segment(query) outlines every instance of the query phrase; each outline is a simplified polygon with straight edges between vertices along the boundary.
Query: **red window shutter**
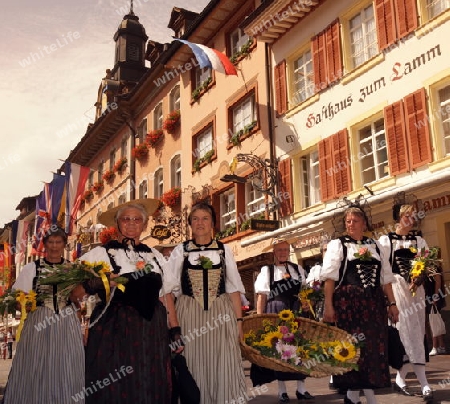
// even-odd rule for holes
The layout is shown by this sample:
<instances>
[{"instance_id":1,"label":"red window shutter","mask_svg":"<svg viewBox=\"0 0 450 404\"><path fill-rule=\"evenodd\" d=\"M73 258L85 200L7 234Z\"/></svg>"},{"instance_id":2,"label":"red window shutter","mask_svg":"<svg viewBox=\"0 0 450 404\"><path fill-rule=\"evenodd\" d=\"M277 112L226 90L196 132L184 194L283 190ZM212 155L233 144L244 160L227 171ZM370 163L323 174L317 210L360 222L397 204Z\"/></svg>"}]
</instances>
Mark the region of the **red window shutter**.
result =
<instances>
[{"instance_id":1,"label":"red window shutter","mask_svg":"<svg viewBox=\"0 0 450 404\"><path fill-rule=\"evenodd\" d=\"M375 0L375 14L379 49L383 50L393 44L396 40L396 32L393 0Z\"/></svg>"},{"instance_id":2,"label":"red window shutter","mask_svg":"<svg viewBox=\"0 0 450 404\"><path fill-rule=\"evenodd\" d=\"M327 73L327 84L332 83L338 80L342 77L343 73L343 67L341 47L340 32L340 25L338 19L331 24L327 28L325 31L326 53Z\"/></svg>"},{"instance_id":3,"label":"red window shutter","mask_svg":"<svg viewBox=\"0 0 450 404\"><path fill-rule=\"evenodd\" d=\"M333 163L332 144L330 137L319 142L318 148L319 154L319 168L320 178L321 198L323 202L332 199L334 196L334 189L335 167L333 167Z\"/></svg>"},{"instance_id":4,"label":"red window shutter","mask_svg":"<svg viewBox=\"0 0 450 404\"><path fill-rule=\"evenodd\" d=\"M277 116L283 115L287 110L287 95L286 72L286 61L284 60L275 66L275 84L276 102L276 106Z\"/></svg>"},{"instance_id":5,"label":"red window shutter","mask_svg":"<svg viewBox=\"0 0 450 404\"><path fill-rule=\"evenodd\" d=\"M348 194L351 190L351 171L349 155L348 140L348 133L347 129L344 129L335 134L331 137L333 153L333 165L336 169L335 180L335 198Z\"/></svg>"},{"instance_id":6,"label":"red window shutter","mask_svg":"<svg viewBox=\"0 0 450 404\"><path fill-rule=\"evenodd\" d=\"M426 93L424 88L422 88L404 98L404 105L406 125L406 130L409 147L409 156L411 164L411 168L416 168L432 161L432 157L430 141L429 122L429 118L427 114Z\"/></svg>"},{"instance_id":7,"label":"red window shutter","mask_svg":"<svg viewBox=\"0 0 450 404\"><path fill-rule=\"evenodd\" d=\"M397 39L402 38L410 33L415 30L418 26L418 20L416 0L394 0L395 11L397 28Z\"/></svg>"},{"instance_id":8,"label":"red window shutter","mask_svg":"<svg viewBox=\"0 0 450 404\"><path fill-rule=\"evenodd\" d=\"M313 63L314 79L316 93L323 89L327 87L328 84L326 78L326 48L325 33L323 32L312 38L312 53Z\"/></svg>"},{"instance_id":9,"label":"red window shutter","mask_svg":"<svg viewBox=\"0 0 450 404\"><path fill-rule=\"evenodd\" d=\"M280 182L280 189L282 193L280 200L280 210L281 216L285 216L289 215L293 213L292 183L291 164L291 159L287 158L279 162Z\"/></svg>"},{"instance_id":10,"label":"red window shutter","mask_svg":"<svg viewBox=\"0 0 450 404\"><path fill-rule=\"evenodd\" d=\"M399 101L384 108L385 132L387 141L389 164L390 174L393 176L406 172L409 170L406 139L404 113L402 103L403 102Z\"/></svg>"}]
</instances>

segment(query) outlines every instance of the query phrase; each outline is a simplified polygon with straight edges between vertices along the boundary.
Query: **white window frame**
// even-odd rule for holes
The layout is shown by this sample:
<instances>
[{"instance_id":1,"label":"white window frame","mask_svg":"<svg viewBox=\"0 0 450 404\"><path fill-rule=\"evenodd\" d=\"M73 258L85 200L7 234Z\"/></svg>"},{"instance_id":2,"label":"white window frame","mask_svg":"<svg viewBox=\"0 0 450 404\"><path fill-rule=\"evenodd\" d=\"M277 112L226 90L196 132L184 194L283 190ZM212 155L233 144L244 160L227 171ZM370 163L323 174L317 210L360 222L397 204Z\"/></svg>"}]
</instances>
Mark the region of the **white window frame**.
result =
<instances>
[{"instance_id":1,"label":"white window frame","mask_svg":"<svg viewBox=\"0 0 450 404\"><path fill-rule=\"evenodd\" d=\"M230 39L230 46L231 56L235 55L235 54L241 50L242 46L244 46L249 41L250 37L240 28L236 28L235 30L231 32L229 37Z\"/></svg>"},{"instance_id":2,"label":"white window frame","mask_svg":"<svg viewBox=\"0 0 450 404\"><path fill-rule=\"evenodd\" d=\"M98 166L98 175L97 179L99 183L100 182L103 181L104 167L104 161L101 161Z\"/></svg>"},{"instance_id":3,"label":"white window frame","mask_svg":"<svg viewBox=\"0 0 450 404\"><path fill-rule=\"evenodd\" d=\"M213 149L213 130L212 125L210 125L196 136L196 153L197 158L201 158L202 157L208 152Z\"/></svg>"},{"instance_id":4,"label":"white window frame","mask_svg":"<svg viewBox=\"0 0 450 404\"><path fill-rule=\"evenodd\" d=\"M298 105L314 95L315 90L314 77L314 73L311 49L308 49L292 61L292 89L293 93L292 102L294 105Z\"/></svg>"},{"instance_id":5,"label":"white window frame","mask_svg":"<svg viewBox=\"0 0 450 404\"><path fill-rule=\"evenodd\" d=\"M176 187L181 188L181 179L182 175L181 166L181 156L179 155L175 155L171 160L170 166L171 168L171 188L175 188Z\"/></svg>"},{"instance_id":6,"label":"white window frame","mask_svg":"<svg viewBox=\"0 0 450 404\"><path fill-rule=\"evenodd\" d=\"M378 41L376 29L375 12L373 4L371 3L361 9L349 19L348 23L349 35L349 41L351 52L351 58L354 69L378 54ZM354 37L356 32L359 32L360 36L358 40L362 45L362 49L355 51L355 45L356 41ZM360 18L360 25L351 28L352 23L356 18ZM370 8L372 14L367 14Z\"/></svg>"},{"instance_id":7,"label":"white window frame","mask_svg":"<svg viewBox=\"0 0 450 404\"><path fill-rule=\"evenodd\" d=\"M127 138L123 138L121 144L121 158L127 157L127 154L128 142Z\"/></svg>"},{"instance_id":8,"label":"white window frame","mask_svg":"<svg viewBox=\"0 0 450 404\"><path fill-rule=\"evenodd\" d=\"M120 205L126 202L126 195L127 194L123 193L119 196L118 201L118 205Z\"/></svg>"},{"instance_id":9,"label":"white window frame","mask_svg":"<svg viewBox=\"0 0 450 404\"><path fill-rule=\"evenodd\" d=\"M211 77L212 79L212 72L211 68L207 67L206 67L202 69L201 68L197 68L195 72L195 88L197 88L201 85L207 80Z\"/></svg>"},{"instance_id":10,"label":"white window frame","mask_svg":"<svg viewBox=\"0 0 450 404\"><path fill-rule=\"evenodd\" d=\"M245 198L247 214L251 219L265 213L266 208L265 205L265 194L261 191L255 188L248 177L245 187Z\"/></svg>"},{"instance_id":11,"label":"white window frame","mask_svg":"<svg viewBox=\"0 0 450 404\"><path fill-rule=\"evenodd\" d=\"M438 121L441 129L443 146L444 156L450 155L450 82L436 90L439 112L439 116ZM442 101L441 94L444 90L448 92L448 98Z\"/></svg>"},{"instance_id":12,"label":"white window frame","mask_svg":"<svg viewBox=\"0 0 450 404\"><path fill-rule=\"evenodd\" d=\"M387 151L387 148L384 117L377 117L358 129L357 134L359 165L362 185L377 181L388 176L389 174L389 163ZM364 178L365 173L370 171L374 172L374 178ZM367 130L370 129L370 136L362 138L362 132ZM365 167L362 164L367 163L367 159L371 159L371 163ZM377 125L381 123L383 125L382 129L377 129ZM385 157L384 161L380 161L384 158L383 153Z\"/></svg>"},{"instance_id":13,"label":"white window frame","mask_svg":"<svg viewBox=\"0 0 450 404\"><path fill-rule=\"evenodd\" d=\"M116 149L114 148L110 151L110 155L109 162L110 171L113 170L116 161L115 159L116 153Z\"/></svg>"},{"instance_id":14,"label":"white window frame","mask_svg":"<svg viewBox=\"0 0 450 404\"><path fill-rule=\"evenodd\" d=\"M140 143L143 143L145 140L147 133L148 128L147 123L147 118L144 118L138 126L137 131L137 136L139 140Z\"/></svg>"},{"instance_id":15,"label":"white window frame","mask_svg":"<svg viewBox=\"0 0 450 404\"><path fill-rule=\"evenodd\" d=\"M162 103L160 103L154 108L153 117L153 129L155 130L162 129L163 125L163 110Z\"/></svg>"},{"instance_id":16,"label":"white window frame","mask_svg":"<svg viewBox=\"0 0 450 404\"><path fill-rule=\"evenodd\" d=\"M148 196L148 184L147 180L143 180L139 185L139 199L146 199Z\"/></svg>"},{"instance_id":17,"label":"white window frame","mask_svg":"<svg viewBox=\"0 0 450 404\"><path fill-rule=\"evenodd\" d=\"M234 187L233 187L226 191L225 191L220 194L220 209L221 229L224 230L229 227L237 226L236 196Z\"/></svg>"},{"instance_id":18,"label":"white window frame","mask_svg":"<svg viewBox=\"0 0 450 404\"><path fill-rule=\"evenodd\" d=\"M235 134L239 131L244 129L244 127L250 124L256 120L255 95L252 93L241 101L232 107L232 120L233 134Z\"/></svg>"},{"instance_id":19,"label":"white window frame","mask_svg":"<svg viewBox=\"0 0 450 404\"><path fill-rule=\"evenodd\" d=\"M170 94L170 112L178 110L180 110L180 86L178 85L176 85L172 90Z\"/></svg>"},{"instance_id":20,"label":"white window frame","mask_svg":"<svg viewBox=\"0 0 450 404\"><path fill-rule=\"evenodd\" d=\"M446 10L450 8L450 0L426 0L426 7L427 11L428 19L431 19L437 16Z\"/></svg>"},{"instance_id":21,"label":"white window frame","mask_svg":"<svg viewBox=\"0 0 450 404\"><path fill-rule=\"evenodd\" d=\"M320 182L319 159L318 149L300 157L301 183L302 187L301 198L302 208L307 208L320 202Z\"/></svg>"},{"instance_id":22,"label":"white window frame","mask_svg":"<svg viewBox=\"0 0 450 404\"><path fill-rule=\"evenodd\" d=\"M155 171L154 178L154 198L159 198L163 195L164 191L164 185L163 168L161 167Z\"/></svg>"}]
</instances>

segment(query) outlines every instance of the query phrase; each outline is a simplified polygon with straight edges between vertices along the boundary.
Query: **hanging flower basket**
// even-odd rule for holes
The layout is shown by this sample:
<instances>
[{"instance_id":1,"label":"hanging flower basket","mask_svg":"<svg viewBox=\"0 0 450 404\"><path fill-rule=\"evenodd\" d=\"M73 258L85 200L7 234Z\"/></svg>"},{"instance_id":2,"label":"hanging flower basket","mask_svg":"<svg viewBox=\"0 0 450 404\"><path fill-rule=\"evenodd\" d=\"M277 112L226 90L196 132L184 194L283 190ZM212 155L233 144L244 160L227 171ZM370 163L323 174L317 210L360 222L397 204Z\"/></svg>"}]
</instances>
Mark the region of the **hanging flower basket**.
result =
<instances>
[{"instance_id":1,"label":"hanging flower basket","mask_svg":"<svg viewBox=\"0 0 450 404\"><path fill-rule=\"evenodd\" d=\"M178 126L180 122L180 110L176 110L169 113L163 123L163 129L170 133L173 133Z\"/></svg>"},{"instance_id":2,"label":"hanging flower basket","mask_svg":"<svg viewBox=\"0 0 450 404\"><path fill-rule=\"evenodd\" d=\"M102 244L105 244L112 240L117 240L118 238L118 233L116 228L114 227L110 227L103 230L99 233L99 239Z\"/></svg>"},{"instance_id":3,"label":"hanging flower basket","mask_svg":"<svg viewBox=\"0 0 450 404\"><path fill-rule=\"evenodd\" d=\"M101 181L94 183L92 186L92 191L98 194L99 193L101 193L104 187L104 185L103 181Z\"/></svg>"},{"instance_id":4,"label":"hanging flower basket","mask_svg":"<svg viewBox=\"0 0 450 404\"><path fill-rule=\"evenodd\" d=\"M174 187L162 195L161 198L162 203L167 206L172 208L181 202L181 189L177 187Z\"/></svg>"},{"instance_id":5,"label":"hanging flower basket","mask_svg":"<svg viewBox=\"0 0 450 404\"><path fill-rule=\"evenodd\" d=\"M148 157L149 149L146 143L142 143L132 149L132 153L133 157L139 160L143 160L147 158Z\"/></svg>"},{"instance_id":6,"label":"hanging flower basket","mask_svg":"<svg viewBox=\"0 0 450 404\"><path fill-rule=\"evenodd\" d=\"M154 130L153 130L147 134L146 141L150 147L154 148L160 141L163 138L164 134L163 130L161 129L156 129Z\"/></svg>"},{"instance_id":7,"label":"hanging flower basket","mask_svg":"<svg viewBox=\"0 0 450 404\"><path fill-rule=\"evenodd\" d=\"M103 175L102 177L105 182L110 183L112 182L115 176L115 172L112 170L107 170Z\"/></svg>"},{"instance_id":8,"label":"hanging flower basket","mask_svg":"<svg viewBox=\"0 0 450 404\"><path fill-rule=\"evenodd\" d=\"M127 159L126 157L122 157L122 158L118 160L114 166L113 170L118 173L122 173L125 168L127 163Z\"/></svg>"}]
</instances>

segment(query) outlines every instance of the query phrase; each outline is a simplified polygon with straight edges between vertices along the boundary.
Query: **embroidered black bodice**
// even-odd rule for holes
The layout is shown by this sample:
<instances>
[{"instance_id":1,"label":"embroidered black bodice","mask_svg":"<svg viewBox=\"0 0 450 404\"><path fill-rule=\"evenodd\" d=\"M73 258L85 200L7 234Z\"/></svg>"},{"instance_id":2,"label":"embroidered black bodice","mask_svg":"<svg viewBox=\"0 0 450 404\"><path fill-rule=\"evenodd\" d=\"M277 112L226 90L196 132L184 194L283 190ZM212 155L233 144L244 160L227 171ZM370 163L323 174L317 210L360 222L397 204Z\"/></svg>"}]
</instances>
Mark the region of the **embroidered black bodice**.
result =
<instances>
[{"instance_id":1,"label":"embroidered black bodice","mask_svg":"<svg viewBox=\"0 0 450 404\"><path fill-rule=\"evenodd\" d=\"M410 247L413 247L417 249L417 237L413 234L403 235L399 235L395 233L389 233L388 235L391 245L391 253L390 260L392 267L393 273L401 275L406 281L409 281L410 273L412 265L411 262L417 253L411 251ZM409 247L405 247L405 241L408 246Z\"/></svg>"}]
</instances>

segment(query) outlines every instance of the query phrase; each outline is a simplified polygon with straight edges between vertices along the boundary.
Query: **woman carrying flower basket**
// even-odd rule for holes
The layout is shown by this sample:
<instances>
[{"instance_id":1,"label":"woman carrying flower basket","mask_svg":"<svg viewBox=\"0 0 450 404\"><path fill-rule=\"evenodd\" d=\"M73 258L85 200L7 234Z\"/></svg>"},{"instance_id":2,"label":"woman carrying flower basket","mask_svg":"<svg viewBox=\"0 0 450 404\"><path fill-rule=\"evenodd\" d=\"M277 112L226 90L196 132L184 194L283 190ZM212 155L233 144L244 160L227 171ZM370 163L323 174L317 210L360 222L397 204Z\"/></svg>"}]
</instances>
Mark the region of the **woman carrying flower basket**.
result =
<instances>
[{"instance_id":1,"label":"woman carrying flower basket","mask_svg":"<svg viewBox=\"0 0 450 404\"><path fill-rule=\"evenodd\" d=\"M301 286L306 284L306 278L305 273L302 267L288 261L290 253L290 245L287 241L281 240L274 240L272 245L274 257L274 265L263 266L255 282L255 291L258 295L257 306L257 313L279 313L285 310L291 310L298 311L300 308L300 303L298 297ZM297 384L296 395L298 399L303 399L310 400L314 398L306 389L304 380L306 376L300 373L279 372L275 372L274 378L278 380L279 402L282 403L289 402L289 397L287 393L285 381L290 380L297 380ZM309 306L306 305L301 308L309 313ZM254 368L254 373L258 370Z\"/></svg>"},{"instance_id":2,"label":"woman carrying flower basket","mask_svg":"<svg viewBox=\"0 0 450 404\"><path fill-rule=\"evenodd\" d=\"M3 404L44 403L69 403L73 401L72 397L82 392L85 384L84 350L80 323L75 308L67 305L67 299L63 299L57 295L59 287L45 286L41 283L46 267L67 263L63 257L67 240L67 235L63 230L55 226L50 228L43 238L46 254L45 258L39 259L24 266L13 286L13 290L22 291L24 304L31 303L29 308L22 307L23 311L30 310L27 314L16 350L4 396ZM84 403L84 399L80 398L78 402Z\"/></svg>"},{"instance_id":3,"label":"woman carrying flower basket","mask_svg":"<svg viewBox=\"0 0 450 404\"><path fill-rule=\"evenodd\" d=\"M413 369L421 386L424 401L433 401L433 394L426 377L425 370L426 355L424 342L425 334L425 294L423 284L426 273L425 264L422 269L415 273L412 263L418 252L428 250L426 241L412 231L416 223L415 217L415 210L413 205L394 206L394 217L397 221L396 231L380 237L380 244L386 249L386 253L390 260L395 279L392 284L395 300L401 313L408 313L401 316L397 326L403 346L397 349L404 348L409 362L413 364ZM394 389L404 395L412 397L413 393L407 387L405 379L410 367L406 364L397 371ZM413 313L408 312L414 307Z\"/></svg>"},{"instance_id":4,"label":"woman carrying flower basket","mask_svg":"<svg viewBox=\"0 0 450 404\"><path fill-rule=\"evenodd\" d=\"M388 258L378 244L372 239L365 237L364 233L369 226L369 219L360 204L353 204L344 211L343 218L347 235L328 242L320 278L324 283L325 304L323 321L335 324L350 334L362 338L361 354L358 363L359 369L351 371L343 375L333 376L333 384L338 388L347 389L347 395L344 400L345 404L359 404L360 389L363 390L368 404L376 404L374 389L390 386L390 377L387 350L388 331L387 326L388 314L393 323L397 323L399 314L392 290L393 275ZM386 296L389 303L387 310L385 302Z\"/></svg>"}]
</instances>

